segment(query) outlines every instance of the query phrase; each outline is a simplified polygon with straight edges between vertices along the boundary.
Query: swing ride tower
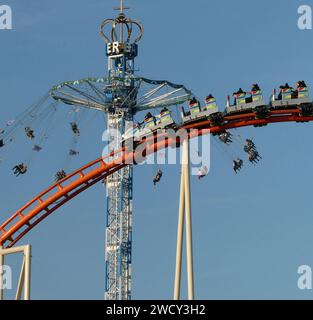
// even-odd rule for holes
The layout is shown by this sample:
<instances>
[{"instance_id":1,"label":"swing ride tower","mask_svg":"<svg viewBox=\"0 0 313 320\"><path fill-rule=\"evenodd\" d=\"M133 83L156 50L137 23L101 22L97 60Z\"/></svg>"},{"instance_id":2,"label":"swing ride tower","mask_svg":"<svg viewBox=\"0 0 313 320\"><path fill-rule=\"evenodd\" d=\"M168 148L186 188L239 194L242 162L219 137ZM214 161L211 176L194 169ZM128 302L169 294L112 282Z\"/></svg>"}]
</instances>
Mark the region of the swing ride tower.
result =
<instances>
[{"instance_id":1,"label":"swing ride tower","mask_svg":"<svg viewBox=\"0 0 313 320\"><path fill-rule=\"evenodd\" d=\"M126 128L126 122L133 122L134 110L131 109L136 105L136 95L135 84L133 80L135 69L135 65L134 61L138 52L138 43L142 36L143 28L140 23L125 16L124 10L129 8L124 7L123 0L121 0L120 12L117 18L103 21L100 33L106 44L106 49L108 60L108 83L105 89L106 98L110 105L107 115L108 145L108 153L118 150L121 145L121 140ZM106 180L107 200L107 208L106 241L105 253L106 267L106 277L105 300L131 300L131 291L132 223L133 177L132 167L130 165L115 173ZM110 37L106 35L104 30L107 25L111 25ZM133 40L134 27L137 27L137 37Z\"/></svg>"}]
</instances>

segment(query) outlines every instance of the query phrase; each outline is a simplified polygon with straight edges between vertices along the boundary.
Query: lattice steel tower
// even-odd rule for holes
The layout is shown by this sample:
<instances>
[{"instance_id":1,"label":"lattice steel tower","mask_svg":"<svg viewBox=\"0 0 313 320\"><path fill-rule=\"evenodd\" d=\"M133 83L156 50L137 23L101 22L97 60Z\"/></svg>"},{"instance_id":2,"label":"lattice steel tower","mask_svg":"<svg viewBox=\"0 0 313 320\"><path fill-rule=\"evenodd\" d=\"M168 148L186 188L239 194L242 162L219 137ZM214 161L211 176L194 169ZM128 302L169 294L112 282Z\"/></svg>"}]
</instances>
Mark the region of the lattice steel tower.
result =
<instances>
[{"instance_id":1,"label":"lattice steel tower","mask_svg":"<svg viewBox=\"0 0 313 320\"><path fill-rule=\"evenodd\" d=\"M101 26L101 35L107 44L108 68L108 83L106 87L106 98L111 98L112 102L107 118L107 125L109 137L109 152L116 150L121 147L121 137L125 133L126 121L133 121L134 110L132 110L136 103L136 96L135 83L133 79L134 71L134 60L138 52L138 43L142 36L143 29L140 23L125 16L124 10L129 8L124 7L123 0L121 0L120 12L117 18L104 20ZM131 299L131 287L132 227L133 171L131 166L128 166L109 177L106 182L107 192L107 215L106 238L106 279L105 300L127 300ZM106 25L111 25L110 37L105 35L105 30ZM137 38L133 38L134 29L136 26L137 32Z\"/></svg>"}]
</instances>

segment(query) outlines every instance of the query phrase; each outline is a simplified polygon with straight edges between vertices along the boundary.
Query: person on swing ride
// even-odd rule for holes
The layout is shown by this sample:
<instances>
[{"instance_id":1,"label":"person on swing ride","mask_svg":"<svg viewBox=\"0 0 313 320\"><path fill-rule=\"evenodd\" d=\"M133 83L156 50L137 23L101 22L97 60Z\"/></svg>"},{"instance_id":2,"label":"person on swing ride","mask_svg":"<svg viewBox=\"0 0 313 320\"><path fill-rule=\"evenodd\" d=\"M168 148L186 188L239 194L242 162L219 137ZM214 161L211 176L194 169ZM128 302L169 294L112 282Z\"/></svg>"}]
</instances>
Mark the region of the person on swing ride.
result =
<instances>
[{"instance_id":1,"label":"person on swing ride","mask_svg":"<svg viewBox=\"0 0 313 320\"><path fill-rule=\"evenodd\" d=\"M20 175L22 175L26 173L27 171L27 166L23 163L20 164L15 166L11 169L13 170L15 175L18 177Z\"/></svg>"},{"instance_id":2,"label":"person on swing ride","mask_svg":"<svg viewBox=\"0 0 313 320\"><path fill-rule=\"evenodd\" d=\"M73 133L77 135L80 135L80 131L76 122L71 122L73 123L70 123Z\"/></svg>"},{"instance_id":3,"label":"person on swing ride","mask_svg":"<svg viewBox=\"0 0 313 320\"><path fill-rule=\"evenodd\" d=\"M234 170L236 174L242 169L243 164L243 160L241 159L236 159L238 160L233 160L233 170Z\"/></svg>"},{"instance_id":4,"label":"person on swing ride","mask_svg":"<svg viewBox=\"0 0 313 320\"><path fill-rule=\"evenodd\" d=\"M61 170L57 172L55 177L55 181L57 182L61 180L66 177L66 172L63 170Z\"/></svg>"},{"instance_id":5,"label":"person on swing ride","mask_svg":"<svg viewBox=\"0 0 313 320\"><path fill-rule=\"evenodd\" d=\"M34 131L34 130L29 127L26 127L25 130L27 137L31 139L31 140L35 138Z\"/></svg>"},{"instance_id":6,"label":"person on swing ride","mask_svg":"<svg viewBox=\"0 0 313 320\"><path fill-rule=\"evenodd\" d=\"M159 169L155 176L153 180L154 185L155 185L159 182L160 182L161 179L163 175L163 172L160 170Z\"/></svg>"}]
</instances>

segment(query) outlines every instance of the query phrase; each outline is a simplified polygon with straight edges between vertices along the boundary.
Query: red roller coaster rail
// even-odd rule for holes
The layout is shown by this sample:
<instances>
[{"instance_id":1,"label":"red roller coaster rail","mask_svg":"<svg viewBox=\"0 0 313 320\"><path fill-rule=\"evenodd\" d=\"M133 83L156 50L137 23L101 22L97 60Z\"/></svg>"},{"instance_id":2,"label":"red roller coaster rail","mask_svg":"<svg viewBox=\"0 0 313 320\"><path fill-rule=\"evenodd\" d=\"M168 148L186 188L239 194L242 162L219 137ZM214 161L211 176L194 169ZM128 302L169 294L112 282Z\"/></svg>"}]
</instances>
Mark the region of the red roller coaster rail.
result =
<instances>
[{"instance_id":1,"label":"red roller coaster rail","mask_svg":"<svg viewBox=\"0 0 313 320\"><path fill-rule=\"evenodd\" d=\"M34 198L22 207L0 226L0 246L7 248L14 246L20 239L43 220L59 208L82 192L124 167L132 159L136 156L136 151L128 154L123 148L113 153L92 162L75 171L62 180L54 184ZM181 128L188 129L199 129L189 131L189 139L205 134L216 133L226 130L248 126L264 126L272 123L291 122L306 122L313 121L313 116L301 116L299 109L286 109L270 111L266 119L256 119L256 113L250 113L236 115L225 116L223 125L213 126L210 120L202 121L186 125L182 125ZM147 143L146 155L153 153L157 150L168 147L170 145L176 145L176 140L166 139L156 142L156 139L151 138L151 144ZM114 155L115 160L108 163L106 160Z\"/></svg>"}]
</instances>

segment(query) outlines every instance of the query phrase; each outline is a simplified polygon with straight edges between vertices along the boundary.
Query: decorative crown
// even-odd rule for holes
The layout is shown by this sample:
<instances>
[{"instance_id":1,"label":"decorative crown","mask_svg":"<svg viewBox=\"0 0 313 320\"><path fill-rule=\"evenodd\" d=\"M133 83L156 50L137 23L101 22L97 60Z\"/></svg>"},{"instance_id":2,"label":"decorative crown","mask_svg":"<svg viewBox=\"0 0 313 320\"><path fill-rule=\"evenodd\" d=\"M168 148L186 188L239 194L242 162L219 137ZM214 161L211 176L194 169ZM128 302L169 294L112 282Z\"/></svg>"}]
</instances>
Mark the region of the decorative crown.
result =
<instances>
[{"instance_id":1,"label":"decorative crown","mask_svg":"<svg viewBox=\"0 0 313 320\"><path fill-rule=\"evenodd\" d=\"M129 18L124 14L124 10L130 8L124 7L124 0L121 0L120 8L115 8L115 10L119 10L120 14L114 19L108 19L104 20L101 24L100 31L100 35L106 43L118 42L122 44L125 43L137 43L141 40L143 33L143 25L139 21ZM111 25L111 30L105 31L106 26ZM135 33L136 31L136 36L132 37Z\"/></svg>"}]
</instances>

